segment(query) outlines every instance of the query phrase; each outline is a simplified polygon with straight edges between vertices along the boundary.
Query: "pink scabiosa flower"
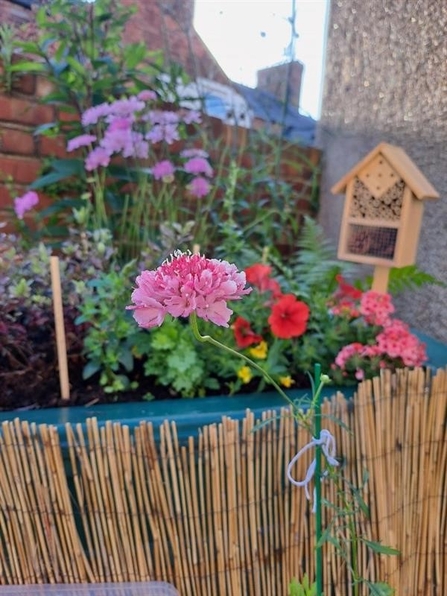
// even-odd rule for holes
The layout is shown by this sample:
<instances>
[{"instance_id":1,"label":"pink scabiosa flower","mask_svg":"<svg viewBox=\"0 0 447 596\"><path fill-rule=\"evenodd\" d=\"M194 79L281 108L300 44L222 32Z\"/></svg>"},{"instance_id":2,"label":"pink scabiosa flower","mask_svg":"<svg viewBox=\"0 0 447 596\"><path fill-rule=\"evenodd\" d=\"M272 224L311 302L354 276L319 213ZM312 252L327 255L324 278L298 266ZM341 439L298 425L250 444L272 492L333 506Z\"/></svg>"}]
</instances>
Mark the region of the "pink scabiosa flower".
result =
<instances>
[{"instance_id":1,"label":"pink scabiosa flower","mask_svg":"<svg viewBox=\"0 0 447 596\"><path fill-rule=\"evenodd\" d=\"M157 96L155 92L151 90L143 90L137 94L137 98L142 101L149 101L156 100Z\"/></svg>"},{"instance_id":2,"label":"pink scabiosa flower","mask_svg":"<svg viewBox=\"0 0 447 596\"><path fill-rule=\"evenodd\" d=\"M105 148L101 147L95 147L88 155L85 161L85 167L87 171L91 171L96 169L100 166L107 167L110 162L110 154Z\"/></svg>"},{"instance_id":3,"label":"pink scabiosa flower","mask_svg":"<svg viewBox=\"0 0 447 596\"><path fill-rule=\"evenodd\" d=\"M195 123L200 124L202 120L201 119L201 114L199 111L195 110L184 110L182 113L182 119L185 124L190 124Z\"/></svg>"},{"instance_id":4,"label":"pink scabiosa flower","mask_svg":"<svg viewBox=\"0 0 447 596\"><path fill-rule=\"evenodd\" d=\"M249 293L251 289L245 287L246 283L245 272L239 272L236 266L225 261L207 258L199 254L191 254L178 251L155 270L143 271L136 279L136 287L131 296L132 304L128 308L134 310L133 315L140 327L149 328L161 325L168 314L174 317L187 317L194 312L200 318L220 326L227 327L232 312L227 306L227 300L236 300Z\"/></svg>"},{"instance_id":5,"label":"pink scabiosa flower","mask_svg":"<svg viewBox=\"0 0 447 596\"><path fill-rule=\"evenodd\" d=\"M23 219L25 213L30 210L39 203L39 198L36 192L32 191L28 191L22 196L14 199L14 210L16 215L19 219Z\"/></svg>"},{"instance_id":6,"label":"pink scabiosa flower","mask_svg":"<svg viewBox=\"0 0 447 596\"><path fill-rule=\"evenodd\" d=\"M157 163L153 166L151 170L153 177L157 180L163 180L164 182L168 182L172 181L175 171L175 167L172 162L168 160L164 160Z\"/></svg>"},{"instance_id":7,"label":"pink scabiosa flower","mask_svg":"<svg viewBox=\"0 0 447 596\"><path fill-rule=\"evenodd\" d=\"M197 176L191 181L187 187L191 195L198 198L202 198L208 194L210 190L210 184L205 178L201 176Z\"/></svg>"},{"instance_id":8,"label":"pink scabiosa flower","mask_svg":"<svg viewBox=\"0 0 447 596\"><path fill-rule=\"evenodd\" d=\"M111 106L107 103L103 103L96 106L94 106L86 110L82 115L81 119L83 126L86 126L96 124L100 119L105 117L109 115L111 111Z\"/></svg>"},{"instance_id":9,"label":"pink scabiosa flower","mask_svg":"<svg viewBox=\"0 0 447 596\"><path fill-rule=\"evenodd\" d=\"M185 172L195 175L203 175L209 177L213 177L213 170L209 163L205 158L197 156L189 159L184 165Z\"/></svg>"},{"instance_id":10,"label":"pink scabiosa flower","mask_svg":"<svg viewBox=\"0 0 447 596\"><path fill-rule=\"evenodd\" d=\"M85 147L90 145L98 139L95 135L85 134L77 136L70 140L67 145L67 153L78 149L82 147Z\"/></svg>"}]
</instances>

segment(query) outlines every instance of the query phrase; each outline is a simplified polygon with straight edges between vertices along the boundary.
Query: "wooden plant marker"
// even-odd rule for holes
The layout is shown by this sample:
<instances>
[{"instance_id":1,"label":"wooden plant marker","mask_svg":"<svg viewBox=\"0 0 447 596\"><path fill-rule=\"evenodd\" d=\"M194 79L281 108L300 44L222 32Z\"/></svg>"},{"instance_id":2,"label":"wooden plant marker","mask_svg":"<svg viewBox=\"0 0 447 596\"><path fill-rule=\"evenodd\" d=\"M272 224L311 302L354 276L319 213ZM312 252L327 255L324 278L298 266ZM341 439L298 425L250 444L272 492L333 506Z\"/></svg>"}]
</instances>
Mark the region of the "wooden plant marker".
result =
<instances>
[{"instance_id":1,"label":"wooden plant marker","mask_svg":"<svg viewBox=\"0 0 447 596\"><path fill-rule=\"evenodd\" d=\"M55 324L57 351L61 396L63 400L68 400L70 395L67 357L62 298L59 262L58 256L50 256L50 263L51 279L53 299L53 305Z\"/></svg>"}]
</instances>

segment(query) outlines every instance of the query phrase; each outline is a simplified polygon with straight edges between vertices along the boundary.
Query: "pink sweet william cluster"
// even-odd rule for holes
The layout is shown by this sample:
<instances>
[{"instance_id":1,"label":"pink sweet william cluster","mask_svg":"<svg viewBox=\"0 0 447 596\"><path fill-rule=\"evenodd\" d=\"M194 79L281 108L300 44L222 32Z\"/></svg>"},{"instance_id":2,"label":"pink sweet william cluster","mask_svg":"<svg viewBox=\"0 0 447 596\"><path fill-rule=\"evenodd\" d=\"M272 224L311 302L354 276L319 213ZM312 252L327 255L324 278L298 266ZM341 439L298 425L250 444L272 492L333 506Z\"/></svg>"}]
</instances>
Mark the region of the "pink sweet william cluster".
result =
<instances>
[{"instance_id":1,"label":"pink sweet william cluster","mask_svg":"<svg viewBox=\"0 0 447 596\"><path fill-rule=\"evenodd\" d=\"M162 325L166 315L177 317L187 317L194 312L200 318L220 326L227 327L232 311L226 304L228 300L237 300L250 293L251 288L246 288L246 277L244 272L239 272L236 266L223 260L210 259L198 254L183 253L179 251L155 270L145 270L136 279L136 287L131 296L132 305L127 308L134 310L133 315L139 326L149 328Z\"/></svg>"},{"instance_id":2,"label":"pink sweet william cluster","mask_svg":"<svg viewBox=\"0 0 447 596\"><path fill-rule=\"evenodd\" d=\"M90 172L109 165L113 157L129 158L146 162L151 158L155 159L153 166L144 170L155 179L167 183L173 182L176 172L189 179L187 187L191 195L200 198L207 195L211 188L209 180L213 175L213 170L208 160L208 154L201 149L192 149L181 151L176 157L176 163L171 159L156 160L157 148L163 144L170 145L186 136L185 127L193 123L200 123L200 113L192 110L182 109L177 111L156 109L157 96L152 90L145 90L136 95L109 103L104 103L87 109L82 116L82 123L86 132L70 140L67 146L68 152L84 148L88 150L85 160L85 169Z\"/></svg>"},{"instance_id":3,"label":"pink sweet william cluster","mask_svg":"<svg viewBox=\"0 0 447 596\"><path fill-rule=\"evenodd\" d=\"M343 279L338 278L339 288L332 298L330 305L332 314L343 319L348 325L349 332L355 340L343 347L336 356L332 369L334 376L344 378L354 375L357 380L373 377L381 369L385 368L394 369L406 366L411 367L421 366L427 359L425 346L410 330L407 324L400 320L393 317L394 309L390 295L373 291L362 292L346 283Z\"/></svg>"}]
</instances>

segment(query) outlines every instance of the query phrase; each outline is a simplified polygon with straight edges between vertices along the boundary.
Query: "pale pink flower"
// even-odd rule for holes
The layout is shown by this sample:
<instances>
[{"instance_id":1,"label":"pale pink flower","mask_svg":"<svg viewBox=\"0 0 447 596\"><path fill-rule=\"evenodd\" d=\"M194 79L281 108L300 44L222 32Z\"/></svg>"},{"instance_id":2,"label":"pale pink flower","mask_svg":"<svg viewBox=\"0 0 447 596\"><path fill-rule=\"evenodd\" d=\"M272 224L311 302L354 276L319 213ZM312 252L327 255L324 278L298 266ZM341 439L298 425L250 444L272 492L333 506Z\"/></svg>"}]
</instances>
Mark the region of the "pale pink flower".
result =
<instances>
[{"instance_id":1,"label":"pale pink flower","mask_svg":"<svg viewBox=\"0 0 447 596\"><path fill-rule=\"evenodd\" d=\"M190 194L198 198L202 198L208 194L210 190L210 185L208 181L204 178L200 176L196 176L189 184L187 188L189 189Z\"/></svg>"},{"instance_id":2,"label":"pale pink flower","mask_svg":"<svg viewBox=\"0 0 447 596\"><path fill-rule=\"evenodd\" d=\"M191 174L198 175L202 174L208 177L213 177L213 170L209 163L205 158L201 157L191 157L186 163L185 161L184 167L185 171Z\"/></svg>"},{"instance_id":3,"label":"pale pink flower","mask_svg":"<svg viewBox=\"0 0 447 596\"><path fill-rule=\"evenodd\" d=\"M239 272L236 266L225 261L210 259L198 254L176 252L172 257L155 270L142 272L136 279L136 287L131 298L133 304L127 308L134 310L134 318L141 327L148 328L161 325L168 314L174 317L187 317L194 312L198 317L226 328L232 312L227 306L226 301L239 299L250 292L252 288L245 288L246 282L245 272Z\"/></svg>"},{"instance_id":4,"label":"pale pink flower","mask_svg":"<svg viewBox=\"0 0 447 596\"><path fill-rule=\"evenodd\" d=\"M199 157L205 158L205 159L209 157L208 153L202 149L196 148L188 148L190 149L185 149L180 152L180 156L184 158L188 158Z\"/></svg>"},{"instance_id":5,"label":"pale pink flower","mask_svg":"<svg viewBox=\"0 0 447 596\"><path fill-rule=\"evenodd\" d=\"M19 219L23 219L25 213L30 210L39 203L39 198L36 192L32 191L28 191L22 196L14 199L14 210L16 215Z\"/></svg>"},{"instance_id":6,"label":"pale pink flower","mask_svg":"<svg viewBox=\"0 0 447 596\"><path fill-rule=\"evenodd\" d=\"M182 113L182 119L185 124L189 124L196 123L198 124L201 123L201 114L199 111L195 110L184 110Z\"/></svg>"},{"instance_id":7,"label":"pale pink flower","mask_svg":"<svg viewBox=\"0 0 447 596\"><path fill-rule=\"evenodd\" d=\"M110 113L110 105L107 103L103 103L96 106L90 108L85 111L82 115L81 121L84 127L89 125L96 124L99 120L99 119L109 115Z\"/></svg>"},{"instance_id":8,"label":"pale pink flower","mask_svg":"<svg viewBox=\"0 0 447 596\"><path fill-rule=\"evenodd\" d=\"M359 342L355 342L345 346L340 350L335 359L336 365L342 369L345 367L347 361L352 357L357 354L361 354L365 347L364 345Z\"/></svg>"},{"instance_id":9,"label":"pale pink flower","mask_svg":"<svg viewBox=\"0 0 447 596\"><path fill-rule=\"evenodd\" d=\"M106 149L102 147L95 147L88 155L85 161L85 167L87 171L91 171L98 168L100 166L107 167L110 162L110 155Z\"/></svg>"},{"instance_id":10,"label":"pale pink flower","mask_svg":"<svg viewBox=\"0 0 447 596\"><path fill-rule=\"evenodd\" d=\"M78 149L82 147L85 147L90 145L98 139L95 135L86 134L82 134L69 140L67 147L67 151L70 152Z\"/></svg>"},{"instance_id":11,"label":"pale pink flower","mask_svg":"<svg viewBox=\"0 0 447 596\"><path fill-rule=\"evenodd\" d=\"M143 90L137 94L137 98L142 101L147 101L156 100L157 96L155 92L151 90Z\"/></svg>"},{"instance_id":12,"label":"pale pink flower","mask_svg":"<svg viewBox=\"0 0 447 596\"><path fill-rule=\"evenodd\" d=\"M360 381L364 379L365 375L364 370L360 369L357 369L355 373L355 378Z\"/></svg>"},{"instance_id":13,"label":"pale pink flower","mask_svg":"<svg viewBox=\"0 0 447 596\"><path fill-rule=\"evenodd\" d=\"M157 163L153 166L151 170L153 177L157 180L172 181L175 171L175 166L168 160L164 160Z\"/></svg>"}]
</instances>

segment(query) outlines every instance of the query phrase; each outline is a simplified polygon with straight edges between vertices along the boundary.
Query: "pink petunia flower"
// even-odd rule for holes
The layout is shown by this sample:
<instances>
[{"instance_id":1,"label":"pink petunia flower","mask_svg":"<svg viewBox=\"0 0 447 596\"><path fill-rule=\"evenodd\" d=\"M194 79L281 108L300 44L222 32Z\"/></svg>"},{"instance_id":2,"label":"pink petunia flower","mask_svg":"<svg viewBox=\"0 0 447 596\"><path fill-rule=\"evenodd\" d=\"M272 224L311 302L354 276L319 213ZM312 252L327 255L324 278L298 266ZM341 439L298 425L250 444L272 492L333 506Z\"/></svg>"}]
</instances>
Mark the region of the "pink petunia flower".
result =
<instances>
[{"instance_id":1,"label":"pink petunia flower","mask_svg":"<svg viewBox=\"0 0 447 596\"><path fill-rule=\"evenodd\" d=\"M189 184L187 188L189 189L190 194L198 198L202 198L208 194L210 190L210 185L208 181L204 178L200 176L196 176Z\"/></svg>"},{"instance_id":2,"label":"pink petunia flower","mask_svg":"<svg viewBox=\"0 0 447 596\"><path fill-rule=\"evenodd\" d=\"M22 196L14 199L14 210L16 215L19 219L23 219L25 213L30 210L39 203L39 198L36 192L32 191L28 191Z\"/></svg>"},{"instance_id":3,"label":"pink petunia flower","mask_svg":"<svg viewBox=\"0 0 447 596\"><path fill-rule=\"evenodd\" d=\"M153 166L151 170L153 177L157 180L162 180L166 182L172 181L175 171L175 166L168 160L164 160L157 163Z\"/></svg>"},{"instance_id":4,"label":"pink petunia flower","mask_svg":"<svg viewBox=\"0 0 447 596\"><path fill-rule=\"evenodd\" d=\"M78 149L82 147L85 147L90 145L98 139L95 135L83 134L73 138L68 142L67 147L67 153Z\"/></svg>"},{"instance_id":5,"label":"pink petunia flower","mask_svg":"<svg viewBox=\"0 0 447 596\"><path fill-rule=\"evenodd\" d=\"M225 261L207 258L199 254L191 254L178 251L155 270L144 270L136 280L137 286L131 296L132 304L126 308L134 310L133 315L140 327L149 328L161 325L167 313L174 317L187 317L194 312L198 317L226 328L232 312L227 306L227 301L239 299L250 292L252 288L246 288L245 272L239 272L236 266Z\"/></svg>"}]
</instances>

